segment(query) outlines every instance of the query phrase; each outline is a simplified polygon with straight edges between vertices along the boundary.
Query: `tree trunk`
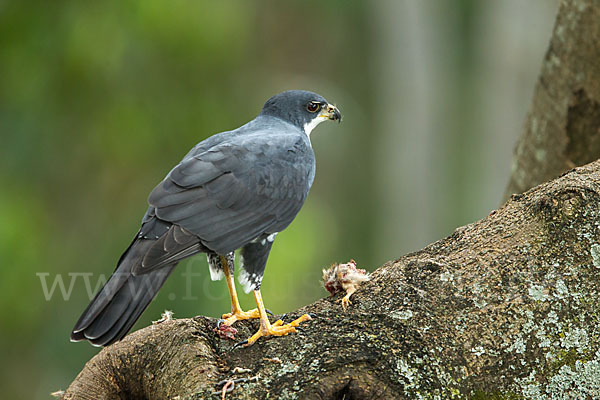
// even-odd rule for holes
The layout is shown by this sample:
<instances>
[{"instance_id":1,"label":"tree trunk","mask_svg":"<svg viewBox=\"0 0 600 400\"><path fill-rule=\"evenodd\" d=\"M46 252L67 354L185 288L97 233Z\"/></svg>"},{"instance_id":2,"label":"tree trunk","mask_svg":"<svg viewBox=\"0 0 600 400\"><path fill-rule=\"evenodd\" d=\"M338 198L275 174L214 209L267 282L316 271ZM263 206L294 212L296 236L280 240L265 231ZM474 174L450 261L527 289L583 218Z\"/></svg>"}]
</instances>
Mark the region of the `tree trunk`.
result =
<instances>
[{"instance_id":1,"label":"tree trunk","mask_svg":"<svg viewBox=\"0 0 600 400\"><path fill-rule=\"evenodd\" d=\"M262 339L249 348L233 348L233 341L222 339L214 332L215 320L203 317L168 321L137 331L104 350L89 361L64 395L64 399L135 398L169 399L176 398L219 398L223 380L239 380L226 399L284 398L295 399L489 398L500 399L600 398L600 162L594 162L510 199L505 205L482 220L458 229L449 237L379 268L352 298L353 305L344 313L339 296L322 299L286 317L287 321L307 311L319 316L303 325L304 331L281 338ZM562 173L568 168L594 160L600 155L600 2L589 0L563 0L522 137L517 145L513 173L506 193L520 193ZM236 322L239 340L249 336L259 328L257 321Z\"/></svg>"},{"instance_id":2,"label":"tree trunk","mask_svg":"<svg viewBox=\"0 0 600 400\"><path fill-rule=\"evenodd\" d=\"M563 0L558 14L550 44L545 57L535 90L532 105L524 127L524 131L516 146L511 177L505 193L505 200L513 193L520 193L532 187L556 177L570 168L583 165L600 158L600 3L596 0Z\"/></svg>"}]
</instances>

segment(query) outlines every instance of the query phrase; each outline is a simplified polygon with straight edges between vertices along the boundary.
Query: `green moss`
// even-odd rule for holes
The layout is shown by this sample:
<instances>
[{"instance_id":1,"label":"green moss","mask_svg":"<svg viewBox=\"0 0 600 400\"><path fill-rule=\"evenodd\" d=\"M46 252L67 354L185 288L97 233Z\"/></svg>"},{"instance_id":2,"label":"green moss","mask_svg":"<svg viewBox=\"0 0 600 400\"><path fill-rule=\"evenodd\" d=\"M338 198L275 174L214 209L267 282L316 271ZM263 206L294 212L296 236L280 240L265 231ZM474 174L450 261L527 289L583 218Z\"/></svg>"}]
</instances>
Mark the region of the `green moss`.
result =
<instances>
[{"instance_id":1,"label":"green moss","mask_svg":"<svg viewBox=\"0 0 600 400\"><path fill-rule=\"evenodd\" d=\"M545 371L544 376L551 376L555 375L559 371L561 367L566 366L573 368L575 365L576 361L580 359L576 349L572 348L568 350L562 350L555 354L556 360L548 364L548 369Z\"/></svg>"},{"instance_id":2,"label":"green moss","mask_svg":"<svg viewBox=\"0 0 600 400\"><path fill-rule=\"evenodd\" d=\"M594 354L591 350L588 354L579 354L575 348L572 348L568 350L563 350L559 351L556 355L556 360L548 365L547 369L543 375L548 377L553 376L558 373L562 367L567 366L574 370L577 362L578 361L585 363L594 359Z\"/></svg>"},{"instance_id":3,"label":"green moss","mask_svg":"<svg viewBox=\"0 0 600 400\"><path fill-rule=\"evenodd\" d=\"M521 400L525 398L517 394L508 392L508 393L493 392L479 391L475 391L470 398L472 400Z\"/></svg>"}]
</instances>

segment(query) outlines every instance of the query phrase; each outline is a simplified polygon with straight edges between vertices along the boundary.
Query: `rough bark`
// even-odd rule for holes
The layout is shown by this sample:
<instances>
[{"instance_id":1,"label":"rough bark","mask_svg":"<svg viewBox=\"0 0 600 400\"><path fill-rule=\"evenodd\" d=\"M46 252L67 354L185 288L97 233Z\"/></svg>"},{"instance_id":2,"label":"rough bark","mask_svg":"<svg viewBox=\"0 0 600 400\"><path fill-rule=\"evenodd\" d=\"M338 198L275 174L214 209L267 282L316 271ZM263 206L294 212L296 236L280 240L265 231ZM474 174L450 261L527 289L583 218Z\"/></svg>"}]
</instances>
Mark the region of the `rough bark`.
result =
<instances>
[{"instance_id":1,"label":"rough bark","mask_svg":"<svg viewBox=\"0 0 600 400\"><path fill-rule=\"evenodd\" d=\"M325 298L298 311L287 318L314 311L319 317L304 325L305 332L260 341L251 347L232 349L233 342L219 338L213 331L215 320L203 317L169 321L136 332L92 358L66 392L65 399L128 398L209 398L223 379L259 377L236 386L226 399L342 399L440 398L569 398L575 393L597 399L600 392L600 162L595 162L515 197L481 221L458 229L449 237L379 268L353 298L353 305L344 313L337 297ZM255 320L237 323L241 339L259 327ZM235 367L249 369L246 373L234 374Z\"/></svg>"},{"instance_id":2,"label":"rough bark","mask_svg":"<svg viewBox=\"0 0 600 400\"><path fill-rule=\"evenodd\" d=\"M516 145L510 180L505 193L505 200L513 193L520 193L532 187L556 177L571 168L585 164L600 158L600 3L596 0L562 0L551 39L536 86L530 112L526 121L523 133Z\"/></svg>"}]
</instances>

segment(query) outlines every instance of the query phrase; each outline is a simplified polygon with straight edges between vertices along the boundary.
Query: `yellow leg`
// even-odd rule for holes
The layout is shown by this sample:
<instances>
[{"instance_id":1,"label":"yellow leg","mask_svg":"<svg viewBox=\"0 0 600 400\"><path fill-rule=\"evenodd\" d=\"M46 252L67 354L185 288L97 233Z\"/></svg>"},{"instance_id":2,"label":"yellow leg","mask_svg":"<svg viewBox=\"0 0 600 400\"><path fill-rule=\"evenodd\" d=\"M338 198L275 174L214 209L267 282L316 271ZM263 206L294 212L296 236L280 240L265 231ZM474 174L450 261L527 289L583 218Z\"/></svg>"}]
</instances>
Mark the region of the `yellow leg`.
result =
<instances>
[{"instance_id":1,"label":"yellow leg","mask_svg":"<svg viewBox=\"0 0 600 400\"><path fill-rule=\"evenodd\" d=\"M346 290L346 294L342 299L341 301L344 311L346 311L349 305L353 303L350 300L350 296L354 293L356 292L356 286L352 285L344 289Z\"/></svg>"},{"instance_id":2,"label":"yellow leg","mask_svg":"<svg viewBox=\"0 0 600 400\"><path fill-rule=\"evenodd\" d=\"M232 313L222 314L223 323L230 325L239 320L259 318L260 316L259 312L256 308L247 312L241 310L235 286L234 277L228 266L227 259L222 256L220 257L230 295Z\"/></svg>"},{"instance_id":3,"label":"yellow leg","mask_svg":"<svg viewBox=\"0 0 600 400\"><path fill-rule=\"evenodd\" d=\"M255 289L254 294L260 316L260 327L259 331L247 340L244 344L248 346L251 345L263 336L282 336L296 331L295 327L297 327L302 322L312 319L308 314L305 314L288 324L283 325L283 321L281 319L272 324L269 322L260 291Z\"/></svg>"}]
</instances>

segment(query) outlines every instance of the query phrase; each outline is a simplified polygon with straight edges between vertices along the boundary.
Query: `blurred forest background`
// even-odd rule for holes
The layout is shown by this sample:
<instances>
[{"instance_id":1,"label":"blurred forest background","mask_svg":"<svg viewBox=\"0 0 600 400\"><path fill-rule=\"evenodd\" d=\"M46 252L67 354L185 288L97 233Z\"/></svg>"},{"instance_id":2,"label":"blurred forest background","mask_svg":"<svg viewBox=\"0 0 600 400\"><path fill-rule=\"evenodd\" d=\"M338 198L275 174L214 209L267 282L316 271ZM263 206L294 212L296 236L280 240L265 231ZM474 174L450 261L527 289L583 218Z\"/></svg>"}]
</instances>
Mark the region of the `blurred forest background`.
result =
<instances>
[{"instance_id":1,"label":"blurred forest background","mask_svg":"<svg viewBox=\"0 0 600 400\"><path fill-rule=\"evenodd\" d=\"M108 276L140 225L149 192L194 144L214 133L238 127L257 115L267 97L284 90L299 88L316 91L339 106L344 116L343 124L322 124L312 135L318 164L315 183L306 205L292 225L277 238L263 283L263 297L275 314L289 311L327 295L319 284L322 266L352 258L369 270L451 233L455 228L481 218L499 205L509 174L513 146L521 129L557 10L557 0L368 1L157 1L0 1L0 341L2 398L46 399L51 391L65 388L98 349L86 343L69 343L69 332L102 278ZM168 308L178 317L217 316L230 309L225 282L210 282L204 256L181 263L134 329L146 326ZM253 307L251 296L242 295L242 306Z\"/></svg>"}]
</instances>

